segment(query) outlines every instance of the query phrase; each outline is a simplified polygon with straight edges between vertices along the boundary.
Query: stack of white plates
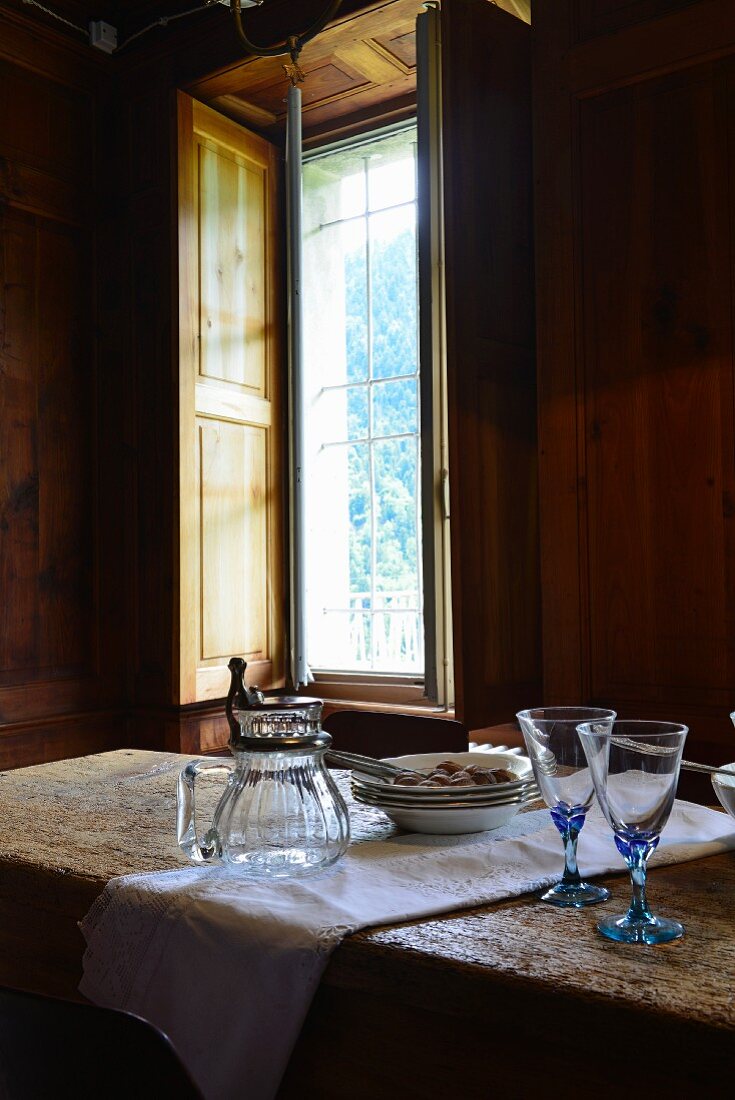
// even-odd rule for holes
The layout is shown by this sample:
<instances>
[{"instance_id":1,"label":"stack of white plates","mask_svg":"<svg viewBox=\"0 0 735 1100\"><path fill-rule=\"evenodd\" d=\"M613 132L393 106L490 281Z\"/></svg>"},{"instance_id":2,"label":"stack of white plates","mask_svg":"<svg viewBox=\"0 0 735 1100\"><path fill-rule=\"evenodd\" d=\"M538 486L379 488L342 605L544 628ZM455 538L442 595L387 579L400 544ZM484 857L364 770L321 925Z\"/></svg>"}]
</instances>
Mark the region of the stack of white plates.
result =
<instances>
[{"instance_id":1,"label":"stack of white plates","mask_svg":"<svg viewBox=\"0 0 735 1100\"><path fill-rule=\"evenodd\" d=\"M427 773L443 761L452 761L463 767L473 764L489 769L502 768L514 775L513 781L491 785L427 787L395 785L391 780L381 780L355 770L352 774L352 794L357 801L378 807L401 828L415 832L451 834L475 832L497 828L506 823L525 805L539 797L530 762L525 756L500 752L438 753L389 758L386 762L408 769Z\"/></svg>"}]
</instances>

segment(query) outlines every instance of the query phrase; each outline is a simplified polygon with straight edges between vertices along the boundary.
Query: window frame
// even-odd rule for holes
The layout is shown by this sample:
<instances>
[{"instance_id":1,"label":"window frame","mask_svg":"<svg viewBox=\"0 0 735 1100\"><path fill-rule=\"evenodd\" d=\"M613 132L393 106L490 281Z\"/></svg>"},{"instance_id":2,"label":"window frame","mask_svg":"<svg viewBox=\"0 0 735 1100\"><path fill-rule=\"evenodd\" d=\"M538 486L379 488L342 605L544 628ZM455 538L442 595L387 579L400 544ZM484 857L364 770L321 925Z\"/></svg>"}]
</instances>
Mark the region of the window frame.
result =
<instances>
[{"instance_id":1,"label":"window frame","mask_svg":"<svg viewBox=\"0 0 735 1100\"><path fill-rule=\"evenodd\" d=\"M432 315L428 327L420 321L427 280L417 256L417 303L419 315L417 356L419 464L417 490L421 505L422 558L419 567L424 623L424 674L337 670L326 668L311 669L311 682L322 697L329 701L385 704L412 708L451 711L454 703L451 640L451 607L448 526L448 504L446 374L442 340L436 345L437 332L443 334L443 302L440 308L441 317L434 319L433 303L442 292L441 234L437 237L437 217L441 210L441 194L436 190L437 158L427 177L427 168L421 170L417 151L416 228L418 250L422 232L430 251L428 285L432 290L428 300ZM321 143L304 152L304 162L348 148L355 148L408 129L422 130L420 115L390 125L376 126L356 136ZM431 211L422 215L420 195L422 188L431 198ZM427 417L423 406L427 399L431 401L430 420L433 424L431 432L427 430ZM426 630L427 610L432 620L432 629ZM428 540L432 544L428 559L425 547ZM427 454L431 461L430 472L426 471ZM427 694L427 666L431 669ZM427 559L432 572L427 581ZM429 378L424 381L427 361ZM433 181L431 189L427 187L427 178ZM424 116L424 138L428 133Z\"/></svg>"}]
</instances>

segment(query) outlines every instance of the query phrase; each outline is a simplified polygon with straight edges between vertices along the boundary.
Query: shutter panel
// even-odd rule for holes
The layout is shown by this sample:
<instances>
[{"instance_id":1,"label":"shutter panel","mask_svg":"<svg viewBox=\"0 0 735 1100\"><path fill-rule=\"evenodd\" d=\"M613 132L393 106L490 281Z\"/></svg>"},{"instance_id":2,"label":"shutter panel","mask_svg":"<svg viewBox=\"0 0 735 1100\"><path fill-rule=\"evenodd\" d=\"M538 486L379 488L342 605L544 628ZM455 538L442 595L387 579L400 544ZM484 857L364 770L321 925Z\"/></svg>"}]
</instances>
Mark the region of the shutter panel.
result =
<instances>
[{"instance_id":1,"label":"shutter panel","mask_svg":"<svg viewBox=\"0 0 735 1100\"><path fill-rule=\"evenodd\" d=\"M528 25L483 0L454 0L441 8L446 281L447 289L447 358L454 640L457 715L471 730L510 719L518 707L540 697L540 651L531 142L531 31Z\"/></svg>"},{"instance_id":2,"label":"shutter panel","mask_svg":"<svg viewBox=\"0 0 735 1100\"><path fill-rule=\"evenodd\" d=\"M180 358L179 399L180 449L179 580L180 609L179 704L225 696L229 684L228 657L239 654L248 661L249 678L267 688L283 683L283 501L276 265L277 153L271 144L181 93L179 97L179 200Z\"/></svg>"}]
</instances>

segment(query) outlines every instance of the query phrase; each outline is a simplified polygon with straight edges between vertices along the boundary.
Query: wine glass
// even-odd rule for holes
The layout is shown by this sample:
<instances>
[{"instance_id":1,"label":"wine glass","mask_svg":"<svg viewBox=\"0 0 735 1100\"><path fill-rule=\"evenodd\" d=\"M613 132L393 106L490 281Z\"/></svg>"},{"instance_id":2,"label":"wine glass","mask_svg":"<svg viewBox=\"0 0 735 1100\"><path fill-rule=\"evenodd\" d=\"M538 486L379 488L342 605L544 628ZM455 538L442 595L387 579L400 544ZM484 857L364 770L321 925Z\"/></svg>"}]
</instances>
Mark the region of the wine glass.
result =
<instances>
[{"instance_id":1,"label":"wine glass","mask_svg":"<svg viewBox=\"0 0 735 1100\"><path fill-rule=\"evenodd\" d=\"M594 798L594 787L590 771L577 729L579 723L588 722L602 732L609 732L616 715L613 710L581 707L545 707L521 711L517 715L540 791L564 843L565 863L562 879L542 895L540 899L556 906L578 908L606 900L610 894L606 888L585 882L581 879L577 865L577 843L587 812Z\"/></svg>"},{"instance_id":2,"label":"wine glass","mask_svg":"<svg viewBox=\"0 0 735 1100\"><path fill-rule=\"evenodd\" d=\"M623 917L607 917L596 925L603 935L618 942L658 944L683 936L684 928L678 921L654 916L649 909L646 897L646 861L658 844L661 832L668 819L674 801L687 727L678 723L651 721L618 721L606 732L588 721L579 725L579 732L590 767L597 795L603 812L614 833L615 843L630 870L633 894L629 910Z\"/></svg>"}]
</instances>

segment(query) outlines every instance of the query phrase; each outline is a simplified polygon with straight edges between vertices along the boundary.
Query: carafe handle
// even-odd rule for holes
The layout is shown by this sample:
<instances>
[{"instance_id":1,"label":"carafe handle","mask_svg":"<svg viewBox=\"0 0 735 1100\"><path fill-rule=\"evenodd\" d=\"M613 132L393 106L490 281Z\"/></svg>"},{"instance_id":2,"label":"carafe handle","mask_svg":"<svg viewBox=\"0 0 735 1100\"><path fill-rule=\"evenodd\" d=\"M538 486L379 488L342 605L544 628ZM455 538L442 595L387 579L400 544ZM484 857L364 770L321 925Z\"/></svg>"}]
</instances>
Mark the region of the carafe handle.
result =
<instances>
[{"instance_id":1,"label":"carafe handle","mask_svg":"<svg viewBox=\"0 0 735 1100\"><path fill-rule=\"evenodd\" d=\"M218 761L197 760L189 763L180 771L177 784L177 839L179 846L195 864L221 862L222 856L221 841L216 829L211 825L200 840L196 825L195 781L198 774L203 771L226 771L231 780L234 770L234 763Z\"/></svg>"}]
</instances>

